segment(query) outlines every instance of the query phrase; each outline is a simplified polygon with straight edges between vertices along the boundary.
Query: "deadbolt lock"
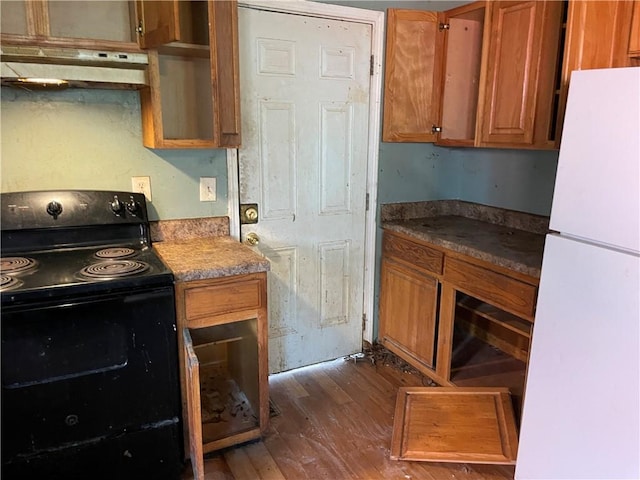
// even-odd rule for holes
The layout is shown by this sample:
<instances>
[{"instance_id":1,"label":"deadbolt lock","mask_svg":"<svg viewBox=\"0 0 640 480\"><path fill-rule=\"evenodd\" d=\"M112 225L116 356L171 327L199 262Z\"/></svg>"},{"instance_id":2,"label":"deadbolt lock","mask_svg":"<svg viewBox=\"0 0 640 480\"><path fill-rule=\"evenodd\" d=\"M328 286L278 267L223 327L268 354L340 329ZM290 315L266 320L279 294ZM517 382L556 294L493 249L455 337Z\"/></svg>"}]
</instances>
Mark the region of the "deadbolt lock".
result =
<instances>
[{"instance_id":1,"label":"deadbolt lock","mask_svg":"<svg viewBox=\"0 0 640 480\"><path fill-rule=\"evenodd\" d=\"M257 204L240 204L240 224L254 224L258 223L259 213Z\"/></svg>"}]
</instances>

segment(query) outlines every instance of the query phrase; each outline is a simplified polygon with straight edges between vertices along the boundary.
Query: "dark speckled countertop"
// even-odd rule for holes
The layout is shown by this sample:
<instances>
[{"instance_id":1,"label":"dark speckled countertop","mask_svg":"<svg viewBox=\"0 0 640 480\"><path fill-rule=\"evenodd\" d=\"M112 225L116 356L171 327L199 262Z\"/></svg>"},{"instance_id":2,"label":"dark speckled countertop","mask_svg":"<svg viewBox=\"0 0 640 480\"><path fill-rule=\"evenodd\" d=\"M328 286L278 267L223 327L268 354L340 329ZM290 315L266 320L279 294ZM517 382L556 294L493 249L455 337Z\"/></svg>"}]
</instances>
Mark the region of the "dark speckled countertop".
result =
<instances>
[{"instance_id":1,"label":"dark speckled countertop","mask_svg":"<svg viewBox=\"0 0 640 480\"><path fill-rule=\"evenodd\" d=\"M392 204L387 208L381 206L382 228L405 234L426 242L525 274L539 278L542 260L546 229L549 220L545 217L464 202L456 201L441 201L437 202L421 202L417 204Z\"/></svg>"},{"instance_id":2,"label":"dark speckled countertop","mask_svg":"<svg viewBox=\"0 0 640 480\"><path fill-rule=\"evenodd\" d=\"M201 280L269 271L270 267L269 261L260 254L229 236L229 222L227 217L209 217L205 218L170 220L151 223L153 247L172 271L176 281L184 281Z\"/></svg>"}]
</instances>

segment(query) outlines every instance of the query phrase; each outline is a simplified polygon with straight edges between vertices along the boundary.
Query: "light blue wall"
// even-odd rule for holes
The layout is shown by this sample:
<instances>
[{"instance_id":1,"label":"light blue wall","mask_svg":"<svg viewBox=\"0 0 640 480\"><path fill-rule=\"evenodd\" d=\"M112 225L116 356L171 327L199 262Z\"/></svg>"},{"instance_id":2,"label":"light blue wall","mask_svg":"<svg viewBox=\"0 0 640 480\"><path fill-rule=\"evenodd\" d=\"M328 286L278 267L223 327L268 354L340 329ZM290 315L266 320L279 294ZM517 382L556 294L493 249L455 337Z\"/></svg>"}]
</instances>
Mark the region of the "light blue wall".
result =
<instances>
[{"instance_id":1,"label":"light blue wall","mask_svg":"<svg viewBox=\"0 0 640 480\"><path fill-rule=\"evenodd\" d=\"M142 146L140 103L138 91L128 90L94 90L72 89L60 92L32 92L2 86L0 111L1 127L1 157L0 172L2 192L32 190L63 189L98 189L131 191L131 176L150 176L152 201L149 205L151 220L227 215L227 181L225 150L151 150ZM199 179L202 175L217 177L217 202L199 202Z\"/></svg>"},{"instance_id":2,"label":"light blue wall","mask_svg":"<svg viewBox=\"0 0 640 480\"><path fill-rule=\"evenodd\" d=\"M460 199L499 207L542 215L550 214L558 157L558 151L535 151L492 149L464 149L459 148L448 151L448 158L457 163L458 192L456 196Z\"/></svg>"},{"instance_id":3,"label":"light blue wall","mask_svg":"<svg viewBox=\"0 0 640 480\"><path fill-rule=\"evenodd\" d=\"M136 91L72 90L64 92L32 93L3 88L1 108L2 134L1 191L59 188L115 189L130 190L130 176L151 176L153 198L150 211L153 219L189 218L227 214L226 165L224 150L202 150L154 151L142 147L139 97ZM557 160L557 152L484 149L442 148L429 144L404 144L380 143L379 151L378 204L453 198L545 215L549 215ZM324 2L382 11L389 7L431 10L445 10L469 2L461 1L330 1ZM199 176L216 176L218 180L218 202L198 202L198 180ZM379 259L381 232L378 228L377 249ZM375 291L379 292L377 271Z\"/></svg>"}]
</instances>

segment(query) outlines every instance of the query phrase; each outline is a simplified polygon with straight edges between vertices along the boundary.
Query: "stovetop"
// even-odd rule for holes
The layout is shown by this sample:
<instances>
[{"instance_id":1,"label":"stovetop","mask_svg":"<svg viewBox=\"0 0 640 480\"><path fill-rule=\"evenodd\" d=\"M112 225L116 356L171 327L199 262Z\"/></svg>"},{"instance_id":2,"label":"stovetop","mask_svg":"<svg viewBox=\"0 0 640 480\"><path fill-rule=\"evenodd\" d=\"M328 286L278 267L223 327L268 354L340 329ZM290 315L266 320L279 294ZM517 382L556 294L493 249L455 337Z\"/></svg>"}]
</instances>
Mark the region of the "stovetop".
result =
<instances>
[{"instance_id":1,"label":"stovetop","mask_svg":"<svg viewBox=\"0 0 640 480\"><path fill-rule=\"evenodd\" d=\"M129 192L68 190L4 193L1 197L1 245L0 293L3 307L15 303L119 291L131 291L142 288L173 284L173 275L156 254L151 245L145 195Z\"/></svg>"},{"instance_id":2,"label":"stovetop","mask_svg":"<svg viewBox=\"0 0 640 480\"><path fill-rule=\"evenodd\" d=\"M124 290L131 291L144 287L171 285L174 277L152 248L144 246L130 245L112 247L93 247L32 252L2 256L0 272L0 293L3 305L13 302L74 295L75 296Z\"/></svg>"}]
</instances>

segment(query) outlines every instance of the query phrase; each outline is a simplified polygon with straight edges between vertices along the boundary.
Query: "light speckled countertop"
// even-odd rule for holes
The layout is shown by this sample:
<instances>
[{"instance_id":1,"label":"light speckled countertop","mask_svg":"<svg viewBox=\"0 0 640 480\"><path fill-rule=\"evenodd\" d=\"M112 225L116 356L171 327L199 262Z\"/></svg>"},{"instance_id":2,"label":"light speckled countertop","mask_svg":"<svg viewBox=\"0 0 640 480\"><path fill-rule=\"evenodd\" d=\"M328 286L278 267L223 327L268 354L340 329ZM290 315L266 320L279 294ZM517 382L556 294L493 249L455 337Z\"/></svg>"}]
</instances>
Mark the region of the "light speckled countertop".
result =
<instances>
[{"instance_id":1,"label":"light speckled countertop","mask_svg":"<svg viewBox=\"0 0 640 480\"><path fill-rule=\"evenodd\" d=\"M270 267L269 261L261 255L255 252L249 247L228 236L208 237L162 241L153 244L153 246L166 264L173 272L176 281L187 281L207 279L269 271Z\"/></svg>"},{"instance_id":2,"label":"light speckled countertop","mask_svg":"<svg viewBox=\"0 0 640 480\"><path fill-rule=\"evenodd\" d=\"M173 272L176 281L200 280L268 271L270 267L269 261L258 253L229 236L229 217L204 217L196 218L157 221L151 223L151 232L153 247L167 265Z\"/></svg>"},{"instance_id":3,"label":"light speckled countertop","mask_svg":"<svg viewBox=\"0 0 640 480\"><path fill-rule=\"evenodd\" d=\"M391 204L388 208L382 207L381 212L383 228L405 234L424 241L528 275L539 278L542 260L546 229L549 220L545 217L464 202L454 201L436 201L417 204Z\"/></svg>"}]
</instances>

